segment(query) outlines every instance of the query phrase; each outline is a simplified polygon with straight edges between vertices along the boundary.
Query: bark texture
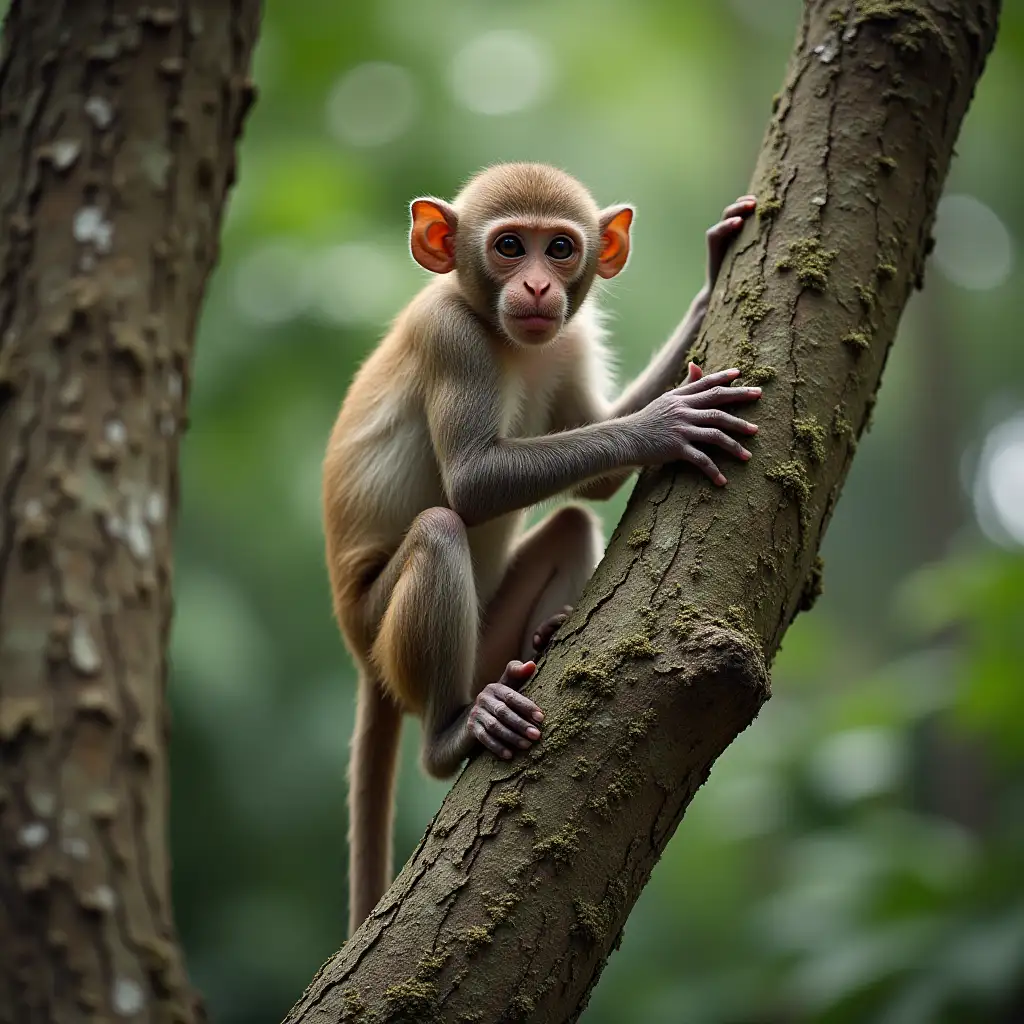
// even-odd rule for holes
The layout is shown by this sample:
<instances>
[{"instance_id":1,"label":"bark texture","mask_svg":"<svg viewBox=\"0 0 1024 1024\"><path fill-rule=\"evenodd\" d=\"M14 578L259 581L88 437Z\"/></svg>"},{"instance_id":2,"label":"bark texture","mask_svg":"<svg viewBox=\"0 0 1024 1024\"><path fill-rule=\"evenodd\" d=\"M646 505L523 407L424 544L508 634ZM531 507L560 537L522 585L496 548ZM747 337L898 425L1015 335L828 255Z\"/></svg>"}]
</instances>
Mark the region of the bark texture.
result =
<instances>
[{"instance_id":1,"label":"bark texture","mask_svg":"<svg viewBox=\"0 0 1024 1024\"><path fill-rule=\"evenodd\" d=\"M718 755L752 721L769 695L768 667L794 614L809 607L821 585L818 547L870 411L902 308L923 271L933 219L957 133L996 33L999 0L808 0L784 87L776 101L751 189L761 198L758 222L747 226L719 280L696 357L709 370L735 365L766 390L754 414L761 427L749 465L730 467L730 486L717 491L687 468L643 475L603 562L570 621L559 633L529 691L546 711L545 737L533 752L506 765L482 755L465 769L407 865L368 921L320 971L290 1014L292 1022L558 1022L576 1020L652 868Z\"/></svg>"},{"instance_id":2,"label":"bark texture","mask_svg":"<svg viewBox=\"0 0 1024 1024\"><path fill-rule=\"evenodd\" d=\"M215 261L224 200L234 176L235 143L253 94L247 71L258 27L259 0L171 0L151 6L129 0L14 0L5 23L0 69L0 766L0 1022L192 1021L203 1014L188 985L172 922L167 845L167 715L164 704L165 654L171 613L170 538L176 504L178 439L184 428L192 339L206 279Z\"/></svg>"}]
</instances>

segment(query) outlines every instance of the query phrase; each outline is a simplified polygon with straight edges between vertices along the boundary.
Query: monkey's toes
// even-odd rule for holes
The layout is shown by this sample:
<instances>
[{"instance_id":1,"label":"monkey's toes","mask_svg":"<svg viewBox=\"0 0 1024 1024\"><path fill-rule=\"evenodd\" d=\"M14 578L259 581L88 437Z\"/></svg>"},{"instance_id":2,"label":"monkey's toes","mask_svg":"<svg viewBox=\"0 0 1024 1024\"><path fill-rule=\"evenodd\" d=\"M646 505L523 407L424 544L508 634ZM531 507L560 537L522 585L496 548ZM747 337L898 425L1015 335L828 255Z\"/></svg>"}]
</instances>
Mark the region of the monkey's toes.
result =
<instances>
[{"instance_id":1,"label":"monkey's toes","mask_svg":"<svg viewBox=\"0 0 1024 1024\"><path fill-rule=\"evenodd\" d=\"M573 606L565 605L562 610L549 618L538 627L533 637L533 645L536 653L541 653L550 643L554 635L563 623L567 620L573 609Z\"/></svg>"}]
</instances>

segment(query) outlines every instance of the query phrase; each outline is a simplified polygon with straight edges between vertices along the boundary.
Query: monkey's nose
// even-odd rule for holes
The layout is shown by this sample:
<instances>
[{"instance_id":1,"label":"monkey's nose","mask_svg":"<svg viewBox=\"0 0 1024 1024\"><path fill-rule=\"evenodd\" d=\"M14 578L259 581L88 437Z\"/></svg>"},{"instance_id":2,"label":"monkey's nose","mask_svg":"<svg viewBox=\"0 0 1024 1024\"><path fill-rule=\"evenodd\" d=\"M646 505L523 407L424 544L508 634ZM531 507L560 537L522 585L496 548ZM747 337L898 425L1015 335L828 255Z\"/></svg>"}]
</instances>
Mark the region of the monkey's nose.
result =
<instances>
[{"instance_id":1,"label":"monkey's nose","mask_svg":"<svg viewBox=\"0 0 1024 1024\"><path fill-rule=\"evenodd\" d=\"M544 280L532 282L528 279L524 279L524 286L531 295L535 297L543 296L550 288L550 281Z\"/></svg>"}]
</instances>

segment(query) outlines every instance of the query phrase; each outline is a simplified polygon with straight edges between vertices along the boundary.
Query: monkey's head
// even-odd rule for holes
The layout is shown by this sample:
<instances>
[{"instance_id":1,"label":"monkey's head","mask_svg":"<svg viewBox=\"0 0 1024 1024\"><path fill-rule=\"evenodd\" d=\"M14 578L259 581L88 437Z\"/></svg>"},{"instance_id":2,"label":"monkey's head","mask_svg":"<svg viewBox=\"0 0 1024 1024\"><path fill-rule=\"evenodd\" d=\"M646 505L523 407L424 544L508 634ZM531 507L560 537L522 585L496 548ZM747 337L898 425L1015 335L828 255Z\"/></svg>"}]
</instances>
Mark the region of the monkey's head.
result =
<instances>
[{"instance_id":1,"label":"monkey's head","mask_svg":"<svg viewBox=\"0 0 1024 1024\"><path fill-rule=\"evenodd\" d=\"M415 260L426 269L442 275L456 270L460 289L471 306L515 344L536 345L551 341L581 306L596 276L612 279L625 267L629 254L633 208L622 204L600 210L589 192L570 175L543 164L513 163L493 166L472 178L451 204L429 196L416 199L411 203L410 249Z\"/></svg>"}]
</instances>

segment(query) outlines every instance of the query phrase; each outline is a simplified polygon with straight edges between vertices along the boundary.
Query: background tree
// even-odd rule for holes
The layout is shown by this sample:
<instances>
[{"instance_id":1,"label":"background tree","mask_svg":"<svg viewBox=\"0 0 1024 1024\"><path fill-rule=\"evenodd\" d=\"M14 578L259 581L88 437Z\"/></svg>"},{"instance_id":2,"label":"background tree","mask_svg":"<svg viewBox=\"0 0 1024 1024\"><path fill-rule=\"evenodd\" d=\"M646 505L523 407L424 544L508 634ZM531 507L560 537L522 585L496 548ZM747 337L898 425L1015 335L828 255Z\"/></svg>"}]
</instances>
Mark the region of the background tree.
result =
<instances>
[{"instance_id":1,"label":"background tree","mask_svg":"<svg viewBox=\"0 0 1024 1024\"><path fill-rule=\"evenodd\" d=\"M169 892L165 670L171 608L170 538L178 497L178 439L184 426L193 334L206 279L217 255L222 209L235 169L235 141L253 94L247 71L257 31L258 0L219 5L86 4L20 0L7 11L0 71L0 840L0 1018L6 1021L191 1020L200 1015L189 990L174 931Z\"/></svg>"}]
</instances>

